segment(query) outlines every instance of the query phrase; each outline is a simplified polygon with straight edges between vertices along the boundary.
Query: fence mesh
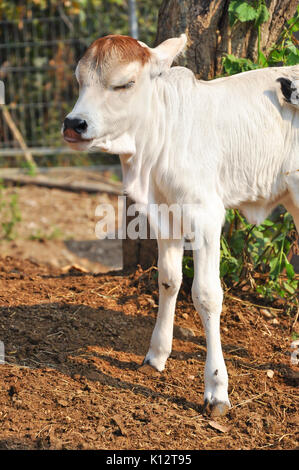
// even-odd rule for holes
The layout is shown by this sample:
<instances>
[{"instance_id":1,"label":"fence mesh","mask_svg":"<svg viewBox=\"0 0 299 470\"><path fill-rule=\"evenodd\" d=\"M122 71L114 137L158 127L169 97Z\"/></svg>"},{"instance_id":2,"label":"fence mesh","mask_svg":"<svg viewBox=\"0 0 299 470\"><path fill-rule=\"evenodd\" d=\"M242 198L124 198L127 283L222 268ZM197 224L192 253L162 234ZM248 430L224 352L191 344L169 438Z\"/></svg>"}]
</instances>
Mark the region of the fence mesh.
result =
<instances>
[{"instance_id":1,"label":"fence mesh","mask_svg":"<svg viewBox=\"0 0 299 470\"><path fill-rule=\"evenodd\" d=\"M78 87L74 75L74 70L77 62L91 42L96 38L111 33L129 34L128 10L121 10L117 16L106 6L106 14L97 14L93 11L91 16L85 11L75 16L68 15L60 9L57 14L47 17L27 13L23 19L12 19L0 18L0 80L4 82L5 88L5 101L12 117L28 146L32 149L50 151L62 150L64 146L60 132L61 124L65 116L71 109L78 95ZM19 147L0 110L0 155L9 155L19 151ZM140 30L141 39L150 41L149 24L154 24L153 20L147 23L143 13ZM115 3L114 9L118 8Z\"/></svg>"},{"instance_id":2,"label":"fence mesh","mask_svg":"<svg viewBox=\"0 0 299 470\"><path fill-rule=\"evenodd\" d=\"M4 41L0 46L0 79L5 83L5 97L8 108L13 118L29 147L58 147L62 145L60 133L60 125L65 115L71 107L78 92L77 85L73 74L75 65L94 36L94 32L86 27L82 30L79 17L68 17L67 20L60 17L49 17L51 18L23 19L21 25L19 21L0 21L0 27ZM14 139L2 113L0 119L0 145L2 149L18 147L18 143ZM95 29L95 21L90 23Z\"/></svg>"}]
</instances>

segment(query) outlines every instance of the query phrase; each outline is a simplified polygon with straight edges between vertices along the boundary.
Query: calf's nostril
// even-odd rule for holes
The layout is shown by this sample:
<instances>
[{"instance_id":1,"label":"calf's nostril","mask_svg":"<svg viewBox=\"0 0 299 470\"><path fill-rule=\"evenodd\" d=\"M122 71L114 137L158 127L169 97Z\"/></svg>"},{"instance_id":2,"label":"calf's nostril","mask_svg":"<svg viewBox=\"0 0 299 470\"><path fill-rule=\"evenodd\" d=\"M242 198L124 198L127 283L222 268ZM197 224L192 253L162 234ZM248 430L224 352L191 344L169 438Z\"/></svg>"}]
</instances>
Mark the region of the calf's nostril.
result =
<instances>
[{"instance_id":1,"label":"calf's nostril","mask_svg":"<svg viewBox=\"0 0 299 470\"><path fill-rule=\"evenodd\" d=\"M64 121L64 131L68 129L71 129L75 131L76 133L80 134L86 130L88 126L87 127L87 122L84 120L75 118L75 119L66 118Z\"/></svg>"},{"instance_id":2,"label":"calf's nostril","mask_svg":"<svg viewBox=\"0 0 299 470\"><path fill-rule=\"evenodd\" d=\"M76 132L80 134L80 133L84 132L87 128L87 122L85 120L81 120L74 129Z\"/></svg>"}]
</instances>

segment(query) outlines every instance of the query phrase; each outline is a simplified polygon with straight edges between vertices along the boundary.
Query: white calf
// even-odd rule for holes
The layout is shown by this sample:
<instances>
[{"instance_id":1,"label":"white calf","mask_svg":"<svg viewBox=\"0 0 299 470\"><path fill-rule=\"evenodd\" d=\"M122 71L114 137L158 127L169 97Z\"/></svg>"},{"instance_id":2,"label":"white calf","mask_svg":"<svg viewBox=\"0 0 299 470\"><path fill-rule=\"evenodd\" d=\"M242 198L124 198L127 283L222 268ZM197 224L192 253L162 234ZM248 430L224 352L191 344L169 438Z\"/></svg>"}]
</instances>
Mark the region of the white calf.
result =
<instances>
[{"instance_id":1,"label":"white calf","mask_svg":"<svg viewBox=\"0 0 299 470\"><path fill-rule=\"evenodd\" d=\"M77 66L76 75L80 88L78 101L64 123L63 132L65 140L76 150L95 148L120 155L125 192L137 202L145 204L192 204L188 216L200 240L194 251L195 272L191 295L204 325L207 344L207 356L205 370L205 404L213 413L224 414L230 406L227 392L228 378L222 352L219 327L222 304L222 291L219 276L219 240L226 208L240 208L250 223L260 224L277 204L282 203L292 214L299 229L299 112L293 87L299 77L299 66L262 69L208 82L198 81L188 69L180 67L170 67L175 56L183 50L187 37L170 39L153 49L129 37L113 35L96 40L89 48ZM158 230L160 299L157 319L145 362L162 371L172 348L173 323L176 300L182 277L183 238L187 233L182 232L181 239L162 239Z\"/></svg>"}]
</instances>

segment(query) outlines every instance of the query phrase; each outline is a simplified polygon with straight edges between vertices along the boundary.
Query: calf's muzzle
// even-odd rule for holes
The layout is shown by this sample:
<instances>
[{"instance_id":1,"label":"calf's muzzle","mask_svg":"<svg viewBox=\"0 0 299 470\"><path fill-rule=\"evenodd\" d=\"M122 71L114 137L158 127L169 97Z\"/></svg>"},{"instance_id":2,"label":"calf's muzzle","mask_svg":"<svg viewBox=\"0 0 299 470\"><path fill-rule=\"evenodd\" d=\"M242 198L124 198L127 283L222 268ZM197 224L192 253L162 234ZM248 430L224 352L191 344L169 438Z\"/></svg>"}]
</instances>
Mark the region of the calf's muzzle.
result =
<instances>
[{"instance_id":1,"label":"calf's muzzle","mask_svg":"<svg viewBox=\"0 0 299 470\"><path fill-rule=\"evenodd\" d=\"M69 118L65 118L63 126L64 124L63 130L65 131L68 129L70 129L74 131L78 134L80 135L81 134L87 129L87 122L84 120L76 118L73 119Z\"/></svg>"}]
</instances>

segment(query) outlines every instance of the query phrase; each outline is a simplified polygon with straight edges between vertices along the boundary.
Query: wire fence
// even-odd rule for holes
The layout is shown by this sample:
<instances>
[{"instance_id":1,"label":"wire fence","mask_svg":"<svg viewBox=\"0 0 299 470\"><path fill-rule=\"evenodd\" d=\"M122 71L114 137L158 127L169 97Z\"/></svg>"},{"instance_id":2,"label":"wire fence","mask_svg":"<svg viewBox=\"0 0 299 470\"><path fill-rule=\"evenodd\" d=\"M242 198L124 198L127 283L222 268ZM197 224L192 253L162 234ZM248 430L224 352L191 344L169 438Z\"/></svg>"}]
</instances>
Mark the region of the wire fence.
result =
<instances>
[{"instance_id":1,"label":"wire fence","mask_svg":"<svg viewBox=\"0 0 299 470\"><path fill-rule=\"evenodd\" d=\"M63 117L71 106L77 93L77 88L74 78L73 73L76 62L83 53L90 41L92 34L88 35L80 30L80 22L78 17L68 18L68 22L58 16L52 18L26 19L22 21L21 28L18 21L1 21L0 26L4 39L4 43L0 45L0 76L5 85L5 98L10 113L29 147L61 147L60 127ZM3 155L6 149L19 148L18 143L4 119L4 114L0 115L0 144ZM72 37L75 30L77 37Z\"/></svg>"},{"instance_id":2,"label":"wire fence","mask_svg":"<svg viewBox=\"0 0 299 470\"><path fill-rule=\"evenodd\" d=\"M48 154L70 151L64 146L60 131L62 122L66 115L72 108L78 96L78 88L74 75L74 68L86 49L94 39L111 32L103 22L103 15L98 17L85 15L68 16L63 12L60 16L29 18L24 18L20 20L0 20L0 80L4 82L5 88L5 100L9 113L30 150L34 154ZM5 119L0 107L0 156L12 156L24 153ZM129 11L123 21L127 22L129 30Z\"/></svg>"}]
</instances>

